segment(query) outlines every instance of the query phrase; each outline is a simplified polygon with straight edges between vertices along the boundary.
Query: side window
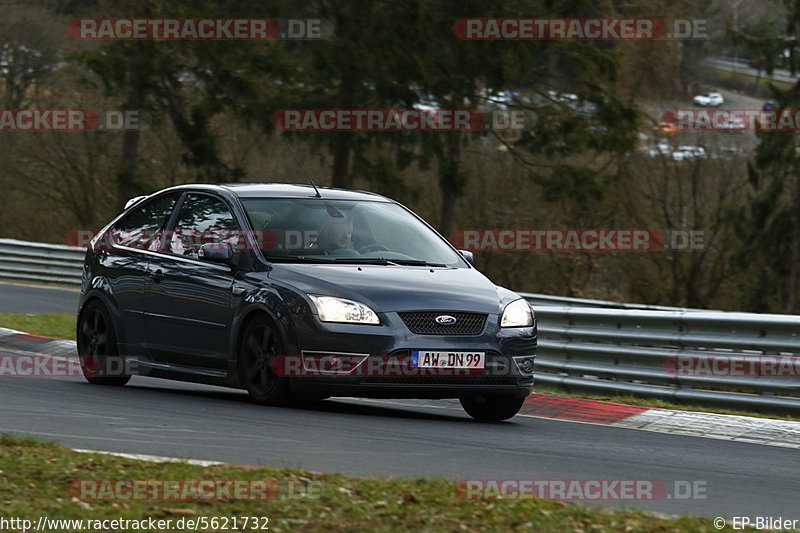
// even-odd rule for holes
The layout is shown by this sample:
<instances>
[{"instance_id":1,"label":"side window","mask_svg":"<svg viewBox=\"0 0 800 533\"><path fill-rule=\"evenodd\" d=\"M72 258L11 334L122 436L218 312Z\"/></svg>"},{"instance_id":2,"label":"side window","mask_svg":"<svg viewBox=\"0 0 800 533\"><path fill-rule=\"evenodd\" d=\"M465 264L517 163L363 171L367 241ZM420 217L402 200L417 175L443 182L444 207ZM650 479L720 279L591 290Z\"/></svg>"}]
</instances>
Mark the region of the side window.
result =
<instances>
[{"instance_id":1,"label":"side window","mask_svg":"<svg viewBox=\"0 0 800 533\"><path fill-rule=\"evenodd\" d=\"M148 201L135 209L116 223L112 230L112 238L114 243L121 246L145 250L159 250L161 232L172 211L178 196L177 194L168 194Z\"/></svg>"},{"instance_id":2,"label":"side window","mask_svg":"<svg viewBox=\"0 0 800 533\"><path fill-rule=\"evenodd\" d=\"M188 257L197 258L201 244L228 242L235 250L239 242L240 232L235 220L227 205L220 199L212 196L201 194L188 194L181 207L174 231L170 238L169 246L167 251Z\"/></svg>"}]
</instances>

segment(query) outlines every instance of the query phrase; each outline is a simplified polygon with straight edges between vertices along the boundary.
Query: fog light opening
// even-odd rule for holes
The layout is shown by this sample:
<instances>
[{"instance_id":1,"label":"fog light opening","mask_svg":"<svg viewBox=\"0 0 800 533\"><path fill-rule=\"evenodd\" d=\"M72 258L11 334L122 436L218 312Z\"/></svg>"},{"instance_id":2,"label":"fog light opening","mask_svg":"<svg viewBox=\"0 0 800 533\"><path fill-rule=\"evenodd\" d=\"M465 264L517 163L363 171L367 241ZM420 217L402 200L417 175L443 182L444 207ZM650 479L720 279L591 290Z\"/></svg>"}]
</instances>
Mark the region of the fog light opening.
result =
<instances>
[{"instance_id":1,"label":"fog light opening","mask_svg":"<svg viewBox=\"0 0 800 533\"><path fill-rule=\"evenodd\" d=\"M534 356L521 356L513 358L518 369L521 373L526 374L533 374L535 366L535 360Z\"/></svg>"}]
</instances>

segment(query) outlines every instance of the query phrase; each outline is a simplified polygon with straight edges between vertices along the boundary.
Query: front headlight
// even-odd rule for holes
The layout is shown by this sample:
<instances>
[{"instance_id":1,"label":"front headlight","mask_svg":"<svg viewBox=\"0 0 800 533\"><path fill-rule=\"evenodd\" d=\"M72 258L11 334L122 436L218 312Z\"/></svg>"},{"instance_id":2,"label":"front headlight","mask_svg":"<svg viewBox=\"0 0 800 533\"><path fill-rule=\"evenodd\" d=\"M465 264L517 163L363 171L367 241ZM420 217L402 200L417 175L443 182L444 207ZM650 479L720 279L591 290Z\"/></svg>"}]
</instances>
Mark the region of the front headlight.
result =
<instances>
[{"instance_id":1,"label":"front headlight","mask_svg":"<svg viewBox=\"0 0 800 533\"><path fill-rule=\"evenodd\" d=\"M501 327L528 327L533 326L533 314L529 305L526 300L520 299L512 302L506 306L503 312L501 320Z\"/></svg>"},{"instance_id":2,"label":"front headlight","mask_svg":"<svg viewBox=\"0 0 800 533\"><path fill-rule=\"evenodd\" d=\"M320 319L325 322L354 323L379 325L380 321L377 315L372 309L365 305L358 302L339 298L324 296L317 296L309 295L316 306Z\"/></svg>"}]
</instances>

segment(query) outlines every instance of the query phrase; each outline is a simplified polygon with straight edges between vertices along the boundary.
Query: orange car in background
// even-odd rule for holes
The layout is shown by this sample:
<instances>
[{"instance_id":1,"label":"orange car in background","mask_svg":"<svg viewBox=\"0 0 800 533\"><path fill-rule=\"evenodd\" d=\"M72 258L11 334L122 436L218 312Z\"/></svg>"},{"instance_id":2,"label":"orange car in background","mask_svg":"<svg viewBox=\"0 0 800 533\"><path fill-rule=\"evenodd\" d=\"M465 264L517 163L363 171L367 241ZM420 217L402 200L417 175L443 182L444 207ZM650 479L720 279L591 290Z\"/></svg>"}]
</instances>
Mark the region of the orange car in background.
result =
<instances>
[{"instance_id":1,"label":"orange car in background","mask_svg":"<svg viewBox=\"0 0 800 533\"><path fill-rule=\"evenodd\" d=\"M662 121L652 127L653 133L657 136L670 136L674 135L677 131L677 124L673 122Z\"/></svg>"}]
</instances>

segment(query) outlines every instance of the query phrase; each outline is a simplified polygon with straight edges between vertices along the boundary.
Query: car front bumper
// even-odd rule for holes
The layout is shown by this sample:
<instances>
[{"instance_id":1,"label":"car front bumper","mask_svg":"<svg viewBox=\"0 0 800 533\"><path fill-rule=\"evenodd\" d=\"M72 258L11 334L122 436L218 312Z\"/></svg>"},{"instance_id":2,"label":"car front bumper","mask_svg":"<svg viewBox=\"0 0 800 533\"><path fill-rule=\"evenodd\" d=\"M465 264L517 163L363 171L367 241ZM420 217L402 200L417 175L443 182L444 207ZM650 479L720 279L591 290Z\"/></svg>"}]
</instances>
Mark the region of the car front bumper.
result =
<instances>
[{"instance_id":1,"label":"car front bumper","mask_svg":"<svg viewBox=\"0 0 800 533\"><path fill-rule=\"evenodd\" d=\"M525 396L531 392L533 385L533 374L522 370L513 357L534 359L537 343L537 326L522 328L500 328L498 314L489 314L483 332L477 335L423 335L411 333L397 313L382 313L380 326L330 323L321 322L316 315L303 315L295 318L296 345L293 351L305 360L309 357L338 357L363 358L364 362L355 369L310 377L291 377L292 391L324 395L387 398L450 398L474 394L509 394ZM410 368L405 364L400 372L397 366L385 367L377 360L386 360L402 363L410 361L412 350L484 352L486 356L485 368L481 371L439 373Z\"/></svg>"}]
</instances>

